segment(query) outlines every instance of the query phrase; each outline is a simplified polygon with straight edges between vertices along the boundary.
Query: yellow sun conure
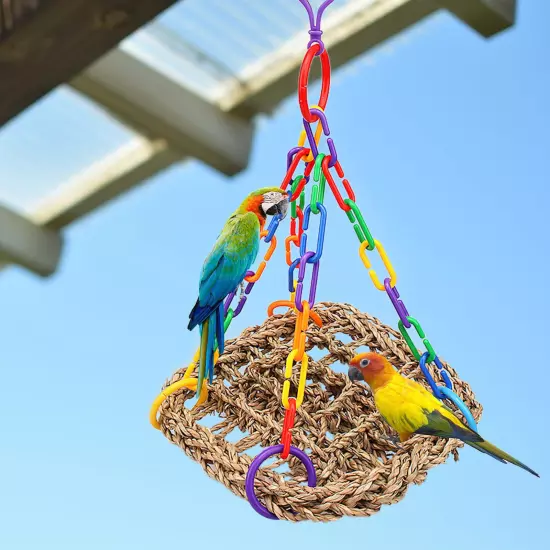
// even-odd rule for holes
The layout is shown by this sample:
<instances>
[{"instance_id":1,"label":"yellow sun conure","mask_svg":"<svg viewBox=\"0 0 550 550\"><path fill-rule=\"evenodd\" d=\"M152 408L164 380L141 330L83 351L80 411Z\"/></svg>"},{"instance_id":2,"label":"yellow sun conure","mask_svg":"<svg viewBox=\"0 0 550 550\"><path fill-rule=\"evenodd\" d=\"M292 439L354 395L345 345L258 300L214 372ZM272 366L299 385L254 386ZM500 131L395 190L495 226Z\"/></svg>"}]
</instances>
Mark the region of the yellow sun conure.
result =
<instances>
[{"instance_id":1,"label":"yellow sun conure","mask_svg":"<svg viewBox=\"0 0 550 550\"><path fill-rule=\"evenodd\" d=\"M514 464L536 476L540 477L535 471L487 441L457 418L451 410L418 383L403 376L382 356L372 352L356 355L350 362L349 376L352 381L366 381L371 388L377 408L384 419L398 433L400 441L405 441L415 434L459 439L468 445L502 462Z\"/></svg>"}]
</instances>

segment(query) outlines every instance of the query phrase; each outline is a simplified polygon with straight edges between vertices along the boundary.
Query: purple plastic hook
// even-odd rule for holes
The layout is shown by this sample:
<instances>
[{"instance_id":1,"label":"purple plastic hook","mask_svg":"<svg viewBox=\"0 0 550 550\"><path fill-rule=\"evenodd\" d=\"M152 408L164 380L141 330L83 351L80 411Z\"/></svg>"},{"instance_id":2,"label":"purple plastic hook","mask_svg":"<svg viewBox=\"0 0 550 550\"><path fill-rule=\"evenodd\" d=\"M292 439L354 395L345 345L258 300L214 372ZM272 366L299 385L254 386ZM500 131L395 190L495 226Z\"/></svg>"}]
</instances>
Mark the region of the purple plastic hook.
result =
<instances>
[{"instance_id":1,"label":"purple plastic hook","mask_svg":"<svg viewBox=\"0 0 550 550\"><path fill-rule=\"evenodd\" d=\"M315 15L312 7L309 1L310 0L299 0L306 10L308 15L310 26L313 29L315 26Z\"/></svg>"},{"instance_id":2,"label":"purple plastic hook","mask_svg":"<svg viewBox=\"0 0 550 550\"><path fill-rule=\"evenodd\" d=\"M318 10L316 23L317 27L320 27L321 21L322 16L325 10L329 5L333 3L334 0L325 0L321 5Z\"/></svg>"},{"instance_id":3,"label":"purple plastic hook","mask_svg":"<svg viewBox=\"0 0 550 550\"><path fill-rule=\"evenodd\" d=\"M278 520L276 516L267 510L267 508L261 504L254 491L254 484L255 478L260 467L268 458L283 451L284 445L280 444L267 448L255 457L250 466L247 473L245 483L245 488L246 494L251 505L255 511L264 517L269 519ZM293 446L290 446L290 454L299 459L305 466L307 473L309 487L315 487L317 482L315 469L311 460L305 452Z\"/></svg>"},{"instance_id":4,"label":"purple plastic hook","mask_svg":"<svg viewBox=\"0 0 550 550\"><path fill-rule=\"evenodd\" d=\"M308 15L310 26L309 34L311 38L308 44L308 49L314 43L319 43L320 48L316 55L321 55L325 49L322 39L322 35L321 24L322 16L325 10L334 0L325 0L320 6L315 17L314 12L309 0L299 0L306 10Z\"/></svg>"}]
</instances>

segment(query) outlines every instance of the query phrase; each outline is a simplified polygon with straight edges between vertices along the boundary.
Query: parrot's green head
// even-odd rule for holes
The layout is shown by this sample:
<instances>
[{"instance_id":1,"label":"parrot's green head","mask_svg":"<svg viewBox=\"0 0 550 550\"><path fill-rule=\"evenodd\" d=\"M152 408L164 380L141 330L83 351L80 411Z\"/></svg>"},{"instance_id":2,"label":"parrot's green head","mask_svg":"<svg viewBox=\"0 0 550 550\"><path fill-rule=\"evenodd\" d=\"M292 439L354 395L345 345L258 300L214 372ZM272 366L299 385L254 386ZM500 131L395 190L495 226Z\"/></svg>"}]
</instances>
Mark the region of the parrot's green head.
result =
<instances>
[{"instance_id":1,"label":"parrot's green head","mask_svg":"<svg viewBox=\"0 0 550 550\"><path fill-rule=\"evenodd\" d=\"M242 204L241 209L255 213L258 217L262 226L265 221L267 216L272 216L279 215L282 219L286 216L288 208L288 194L278 187L264 187L249 194Z\"/></svg>"}]
</instances>

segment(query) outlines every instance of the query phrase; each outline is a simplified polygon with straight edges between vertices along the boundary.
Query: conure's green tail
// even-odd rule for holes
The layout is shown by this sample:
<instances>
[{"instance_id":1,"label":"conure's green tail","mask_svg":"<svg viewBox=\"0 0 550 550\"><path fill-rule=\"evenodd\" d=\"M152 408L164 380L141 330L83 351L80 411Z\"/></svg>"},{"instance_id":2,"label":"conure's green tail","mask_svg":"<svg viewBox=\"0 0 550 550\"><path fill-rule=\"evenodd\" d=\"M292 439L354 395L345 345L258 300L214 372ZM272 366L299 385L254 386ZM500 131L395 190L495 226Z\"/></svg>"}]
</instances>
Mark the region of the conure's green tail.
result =
<instances>
[{"instance_id":1,"label":"conure's green tail","mask_svg":"<svg viewBox=\"0 0 550 550\"><path fill-rule=\"evenodd\" d=\"M506 462L511 463L525 470L540 478L539 474L527 466L510 455L489 442L484 440L480 441L463 441L477 450L485 453L502 462Z\"/></svg>"}]
</instances>

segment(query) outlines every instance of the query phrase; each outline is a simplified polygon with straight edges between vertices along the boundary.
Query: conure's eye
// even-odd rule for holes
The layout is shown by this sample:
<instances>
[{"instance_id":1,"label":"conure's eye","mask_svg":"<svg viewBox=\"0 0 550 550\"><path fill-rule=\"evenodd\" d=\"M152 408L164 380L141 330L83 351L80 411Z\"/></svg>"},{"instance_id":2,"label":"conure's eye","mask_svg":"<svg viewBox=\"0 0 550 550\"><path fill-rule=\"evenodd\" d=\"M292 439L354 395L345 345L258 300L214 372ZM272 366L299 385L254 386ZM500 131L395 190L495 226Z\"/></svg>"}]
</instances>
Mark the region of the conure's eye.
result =
<instances>
[{"instance_id":1,"label":"conure's eye","mask_svg":"<svg viewBox=\"0 0 550 550\"><path fill-rule=\"evenodd\" d=\"M360 363L361 367L365 368L366 367L369 365L370 361L367 359L362 359Z\"/></svg>"}]
</instances>

